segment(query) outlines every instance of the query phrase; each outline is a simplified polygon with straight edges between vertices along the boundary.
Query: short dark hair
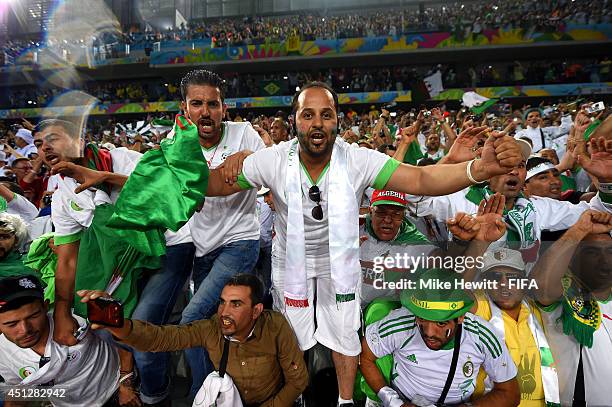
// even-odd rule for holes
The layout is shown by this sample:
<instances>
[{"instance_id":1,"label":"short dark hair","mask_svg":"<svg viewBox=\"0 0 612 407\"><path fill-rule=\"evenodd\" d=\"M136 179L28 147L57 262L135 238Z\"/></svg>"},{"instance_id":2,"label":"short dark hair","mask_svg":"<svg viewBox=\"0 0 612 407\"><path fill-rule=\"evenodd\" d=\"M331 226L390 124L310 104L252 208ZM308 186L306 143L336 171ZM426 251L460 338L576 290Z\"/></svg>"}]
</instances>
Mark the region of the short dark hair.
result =
<instances>
[{"instance_id":1,"label":"short dark hair","mask_svg":"<svg viewBox=\"0 0 612 407\"><path fill-rule=\"evenodd\" d=\"M14 182L2 181L2 185L3 185L7 188L12 192L22 196L24 195L24 191L23 190L18 184Z\"/></svg>"},{"instance_id":2,"label":"short dark hair","mask_svg":"<svg viewBox=\"0 0 612 407\"><path fill-rule=\"evenodd\" d=\"M331 86L324 82L318 81L314 81L306 84L300 88L300 90L295 93L293 97L291 107L293 115L297 112L298 99L302 92L310 88L322 88L328 91L332 94L334 102L334 107L337 113L338 111L339 103L337 94L331 87Z\"/></svg>"},{"instance_id":3,"label":"short dark hair","mask_svg":"<svg viewBox=\"0 0 612 407\"><path fill-rule=\"evenodd\" d=\"M262 283L260 279L256 276L251 274L242 273L234 276L224 285L227 286L245 286L251 288L251 295L250 295L253 306L263 302L264 292L264 288Z\"/></svg>"},{"instance_id":4,"label":"short dark hair","mask_svg":"<svg viewBox=\"0 0 612 407\"><path fill-rule=\"evenodd\" d=\"M217 74L211 71L202 69L196 69L188 72L180 81L180 88L182 100L186 102L188 87L192 85L207 85L219 88L219 90L222 103L225 98L225 81Z\"/></svg>"},{"instance_id":5,"label":"short dark hair","mask_svg":"<svg viewBox=\"0 0 612 407\"><path fill-rule=\"evenodd\" d=\"M8 302L0 308L0 313L17 310L23 306L32 303L39 302L44 306L44 300L38 297L32 296L26 297L21 297L14 300Z\"/></svg>"},{"instance_id":6,"label":"short dark hair","mask_svg":"<svg viewBox=\"0 0 612 407\"><path fill-rule=\"evenodd\" d=\"M537 157L530 157L527 161L526 166L526 170L528 171L537 166L543 163L547 163L554 164L548 159L543 157L539 157L535 156Z\"/></svg>"},{"instance_id":7,"label":"short dark hair","mask_svg":"<svg viewBox=\"0 0 612 407\"><path fill-rule=\"evenodd\" d=\"M42 121L37 124L34 130L35 133L42 131L46 128L52 126L58 126L63 128L68 134L68 135L74 139L80 138L80 133L77 126L74 123L67 120L55 118L56 119L47 119Z\"/></svg>"},{"instance_id":8,"label":"short dark hair","mask_svg":"<svg viewBox=\"0 0 612 407\"><path fill-rule=\"evenodd\" d=\"M397 147L391 144L382 144L378 149L379 152L384 153L386 154L389 149L393 150L397 150Z\"/></svg>"},{"instance_id":9,"label":"short dark hair","mask_svg":"<svg viewBox=\"0 0 612 407\"><path fill-rule=\"evenodd\" d=\"M417 166L421 167L425 166L434 165L436 164L436 161L433 159L429 157L425 157L418 161Z\"/></svg>"}]
</instances>

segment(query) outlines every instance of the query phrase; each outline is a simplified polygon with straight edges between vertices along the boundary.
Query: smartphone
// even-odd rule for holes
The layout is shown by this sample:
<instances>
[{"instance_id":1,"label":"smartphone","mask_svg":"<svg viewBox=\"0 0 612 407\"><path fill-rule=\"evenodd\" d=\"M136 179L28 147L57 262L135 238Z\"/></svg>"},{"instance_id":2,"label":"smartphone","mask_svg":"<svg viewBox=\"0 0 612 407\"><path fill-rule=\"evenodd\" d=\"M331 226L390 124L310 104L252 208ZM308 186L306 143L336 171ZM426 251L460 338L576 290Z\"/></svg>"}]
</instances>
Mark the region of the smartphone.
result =
<instances>
[{"instance_id":1,"label":"smartphone","mask_svg":"<svg viewBox=\"0 0 612 407\"><path fill-rule=\"evenodd\" d=\"M123 308L122 304L116 300L105 298L97 298L88 302L87 303L87 314L89 322L112 327L122 327L124 323Z\"/></svg>"},{"instance_id":2,"label":"smartphone","mask_svg":"<svg viewBox=\"0 0 612 407\"><path fill-rule=\"evenodd\" d=\"M587 107L586 110L589 114L592 114L601 111L605 109L605 106L603 101L602 101L595 103Z\"/></svg>"}]
</instances>

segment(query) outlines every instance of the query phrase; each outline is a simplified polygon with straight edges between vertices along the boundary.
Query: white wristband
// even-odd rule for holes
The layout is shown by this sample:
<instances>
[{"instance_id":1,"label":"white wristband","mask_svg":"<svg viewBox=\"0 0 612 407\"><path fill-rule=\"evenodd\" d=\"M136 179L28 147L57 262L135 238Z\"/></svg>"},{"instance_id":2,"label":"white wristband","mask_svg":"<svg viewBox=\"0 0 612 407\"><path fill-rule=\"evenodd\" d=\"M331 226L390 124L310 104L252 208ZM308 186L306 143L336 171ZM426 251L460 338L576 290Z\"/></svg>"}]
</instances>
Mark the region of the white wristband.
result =
<instances>
[{"instance_id":1,"label":"white wristband","mask_svg":"<svg viewBox=\"0 0 612 407\"><path fill-rule=\"evenodd\" d=\"M398 393L390 387L386 386L381 388L377 395L381 400L384 407L400 407L404 404Z\"/></svg>"},{"instance_id":2,"label":"white wristband","mask_svg":"<svg viewBox=\"0 0 612 407\"><path fill-rule=\"evenodd\" d=\"M476 160L477 159L472 159L474 160L469 161L466 170L466 174L470 182L471 182L474 184L478 184L484 182L484 180L482 181L478 181L472 176L471 169L473 164Z\"/></svg>"},{"instance_id":3,"label":"white wristband","mask_svg":"<svg viewBox=\"0 0 612 407\"><path fill-rule=\"evenodd\" d=\"M608 194L612 194L612 183L600 183L598 188L600 192Z\"/></svg>"}]
</instances>

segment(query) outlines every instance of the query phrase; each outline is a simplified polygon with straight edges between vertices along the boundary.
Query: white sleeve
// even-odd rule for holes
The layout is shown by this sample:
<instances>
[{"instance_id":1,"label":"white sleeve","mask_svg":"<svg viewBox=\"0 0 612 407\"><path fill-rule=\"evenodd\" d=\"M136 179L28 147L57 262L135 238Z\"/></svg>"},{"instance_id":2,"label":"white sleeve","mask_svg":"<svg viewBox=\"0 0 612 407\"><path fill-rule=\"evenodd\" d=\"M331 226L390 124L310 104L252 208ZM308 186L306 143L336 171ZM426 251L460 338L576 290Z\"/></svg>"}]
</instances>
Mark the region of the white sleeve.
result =
<instances>
[{"instance_id":1,"label":"white sleeve","mask_svg":"<svg viewBox=\"0 0 612 407\"><path fill-rule=\"evenodd\" d=\"M591 209L599 211L604 212L612 213L612 203L608 203L603 201L601 197L601 192L598 192L596 196L591 199L588 205L589 205Z\"/></svg>"},{"instance_id":2,"label":"white sleeve","mask_svg":"<svg viewBox=\"0 0 612 407\"><path fill-rule=\"evenodd\" d=\"M244 129L244 144L245 148L254 152L266 148L266 146L261 138L257 132L249 122L248 124Z\"/></svg>"},{"instance_id":3,"label":"white sleeve","mask_svg":"<svg viewBox=\"0 0 612 407\"><path fill-rule=\"evenodd\" d=\"M462 212L474 215L478 207L465 197L466 191L462 190L449 195L437 196L421 196L407 195L408 204L407 207L418 217L422 217L432 215L438 222L445 222L452 217L458 212Z\"/></svg>"},{"instance_id":4,"label":"white sleeve","mask_svg":"<svg viewBox=\"0 0 612 407\"><path fill-rule=\"evenodd\" d=\"M568 228L575 224L583 212L589 208L589 204L585 202L581 202L578 204L573 204L570 202L543 197L532 197L531 200L535 208L537 215L539 229L552 231L563 230Z\"/></svg>"},{"instance_id":5,"label":"white sleeve","mask_svg":"<svg viewBox=\"0 0 612 407\"><path fill-rule=\"evenodd\" d=\"M364 190L368 187L372 187L376 189L383 189L386 184L398 165L394 163L393 159L387 155L371 149L363 148L347 148L349 172L349 175L353 184L357 189Z\"/></svg>"},{"instance_id":6,"label":"white sleeve","mask_svg":"<svg viewBox=\"0 0 612 407\"><path fill-rule=\"evenodd\" d=\"M415 316L403 309L399 309L390 312L385 318L368 326L367 325L365 337L369 347L374 355L379 358L392 353L396 350L400 348L407 338L415 334L416 328Z\"/></svg>"},{"instance_id":7,"label":"white sleeve","mask_svg":"<svg viewBox=\"0 0 612 407\"><path fill-rule=\"evenodd\" d=\"M0 375L4 380L5 384L11 385L15 385L21 383L21 379L18 374L8 360L14 359L18 356L13 353L11 349L0 349ZM2 337L3 341L8 341L8 340Z\"/></svg>"},{"instance_id":8,"label":"white sleeve","mask_svg":"<svg viewBox=\"0 0 612 407\"><path fill-rule=\"evenodd\" d=\"M499 339L493 331L493 328L488 321L476 316L471 318L477 322L480 329L479 336L482 340L481 341L485 356L483 364L483 368L492 381L496 383L502 383L517 377L517 369L504 341Z\"/></svg>"},{"instance_id":9,"label":"white sleeve","mask_svg":"<svg viewBox=\"0 0 612 407\"><path fill-rule=\"evenodd\" d=\"M280 157L280 150L275 146L268 148L263 148L247 157L243 163L242 173L241 174L250 185L252 187L258 188L263 185L268 187L276 185L276 179L279 175L276 170L276 165Z\"/></svg>"},{"instance_id":10,"label":"white sleeve","mask_svg":"<svg viewBox=\"0 0 612 407\"><path fill-rule=\"evenodd\" d=\"M14 194L12 200L7 203L7 212L11 214L19 215L26 223L30 223L34 218L36 218L39 212L37 208L32 203L22 196L18 194Z\"/></svg>"}]
</instances>

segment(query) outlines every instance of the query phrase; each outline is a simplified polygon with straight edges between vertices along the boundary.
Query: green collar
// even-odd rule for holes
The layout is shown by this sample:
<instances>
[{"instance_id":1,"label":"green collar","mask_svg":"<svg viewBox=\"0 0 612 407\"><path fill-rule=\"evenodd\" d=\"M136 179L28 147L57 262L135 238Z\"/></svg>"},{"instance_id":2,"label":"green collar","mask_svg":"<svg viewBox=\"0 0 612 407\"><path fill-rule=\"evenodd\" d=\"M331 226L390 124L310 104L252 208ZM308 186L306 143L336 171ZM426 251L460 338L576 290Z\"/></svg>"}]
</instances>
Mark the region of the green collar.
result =
<instances>
[{"instance_id":1,"label":"green collar","mask_svg":"<svg viewBox=\"0 0 612 407\"><path fill-rule=\"evenodd\" d=\"M300 159L300 164L303 170L311 184L312 185L318 185L328 170L330 166L331 161L327 163L323 170L317 179L316 182L313 181L309 173L304 165Z\"/></svg>"}]
</instances>

